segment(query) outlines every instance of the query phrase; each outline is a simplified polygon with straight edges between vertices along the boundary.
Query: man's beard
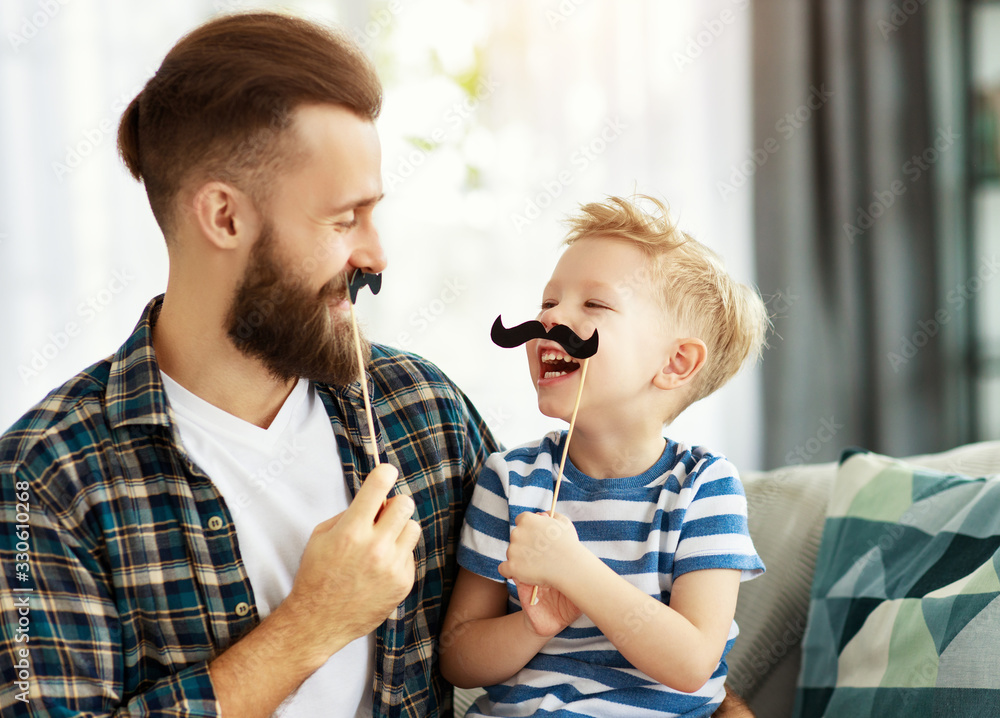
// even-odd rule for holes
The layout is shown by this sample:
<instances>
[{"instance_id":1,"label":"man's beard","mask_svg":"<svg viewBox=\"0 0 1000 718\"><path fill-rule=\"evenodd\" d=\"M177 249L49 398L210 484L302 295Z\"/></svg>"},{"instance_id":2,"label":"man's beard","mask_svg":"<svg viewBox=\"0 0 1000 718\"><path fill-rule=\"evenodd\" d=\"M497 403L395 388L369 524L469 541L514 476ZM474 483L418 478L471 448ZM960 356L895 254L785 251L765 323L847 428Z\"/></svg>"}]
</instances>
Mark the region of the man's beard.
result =
<instances>
[{"instance_id":1,"label":"man's beard","mask_svg":"<svg viewBox=\"0 0 1000 718\"><path fill-rule=\"evenodd\" d=\"M284 381L301 377L317 382L345 386L359 379L360 373L353 341L351 320L329 306L347 298L347 272L334 278L314 294L278 258L275 251L275 234L272 226L267 222L250 254L246 271L237 288L226 319L227 334L240 351L259 360L274 377ZM360 335L364 363L370 358L370 344Z\"/></svg>"}]
</instances>

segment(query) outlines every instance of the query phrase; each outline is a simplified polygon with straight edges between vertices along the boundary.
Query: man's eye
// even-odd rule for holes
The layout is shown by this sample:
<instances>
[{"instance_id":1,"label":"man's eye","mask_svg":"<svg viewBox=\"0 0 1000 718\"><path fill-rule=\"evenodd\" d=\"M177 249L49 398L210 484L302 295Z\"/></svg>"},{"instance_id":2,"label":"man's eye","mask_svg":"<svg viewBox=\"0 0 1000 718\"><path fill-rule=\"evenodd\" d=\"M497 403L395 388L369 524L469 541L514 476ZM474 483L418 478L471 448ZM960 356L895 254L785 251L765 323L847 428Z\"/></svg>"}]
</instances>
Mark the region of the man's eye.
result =
<instances>
[{"instance_id":1,"label":"man's eye","mask_svg":"<svg viewBox=\"0 0 1000 718\"><path fill-rule=\"evenodd\" d=\"M357 226L358 223L357 218L352 219L352 220L344 222L338 222L335 226L339 229L344 230L348 230L352 229Z\"/></svg>"}]
</instances>

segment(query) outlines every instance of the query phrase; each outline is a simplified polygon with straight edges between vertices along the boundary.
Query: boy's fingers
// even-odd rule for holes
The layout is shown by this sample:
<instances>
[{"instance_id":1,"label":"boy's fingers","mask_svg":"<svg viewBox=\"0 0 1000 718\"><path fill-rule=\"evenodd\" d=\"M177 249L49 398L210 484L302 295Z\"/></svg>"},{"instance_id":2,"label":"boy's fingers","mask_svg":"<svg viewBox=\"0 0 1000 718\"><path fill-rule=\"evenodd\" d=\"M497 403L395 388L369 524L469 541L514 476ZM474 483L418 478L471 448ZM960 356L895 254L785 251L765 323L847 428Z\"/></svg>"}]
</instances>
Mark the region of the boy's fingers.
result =
<instances>
[{"instance_id":1,"label":"boy's fingers","mask_svg":"<svg viewBox=\"0 0 1000 718\"><path fill-rule=\"evenodd\" d=\"M525 511L518 514L515 520L515 525L518 526L527 521L534 521L536 516L544 516L548 514L544 511L535 513Z\"/></svg>"},{"instance_id":2,"label":"boy's fingers","mask_svg":"<svg viewBox=\"0 0 1000 718\"><path fill-rule=\"evenodd\" d=\"M374 523L378 514L382 507L398 476L398 470L390 464L382 463L369 473L353 500L348 510L359 519Z\"/></svg>"}]
</instances>

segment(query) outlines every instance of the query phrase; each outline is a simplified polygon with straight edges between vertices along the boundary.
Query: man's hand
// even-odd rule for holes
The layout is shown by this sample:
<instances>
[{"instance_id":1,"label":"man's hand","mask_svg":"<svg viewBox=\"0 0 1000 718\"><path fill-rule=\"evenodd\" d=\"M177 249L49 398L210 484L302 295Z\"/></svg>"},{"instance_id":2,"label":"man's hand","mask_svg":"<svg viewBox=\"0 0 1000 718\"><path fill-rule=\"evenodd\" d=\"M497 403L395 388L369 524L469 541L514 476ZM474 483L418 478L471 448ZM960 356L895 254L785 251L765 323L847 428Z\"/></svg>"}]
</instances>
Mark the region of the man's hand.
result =
<instances>
[{"instance_id":1,"label":"man's hand","mask_svg":"<svg viewBox=\"0 0 1000 718\"><path fill-rule=\"evenodd\" d=\"M725 699L713 715L713 718L755 718L753 713L747 704L737 695L731 692L727 685Z\"/></svg>"},{"instance_id":2,"label":"man's hand","mask_svg":"<svg viewBox=\"0 0 1000 718\"><path fill-rule=\"evenodd\" d=\"M420 526L410 518L415 508L411 497L397 495L383 504L399 473L393 466L382 464L371 472L347 510L317 526L308 541L289 596L255 628L210 663L209 672L223 715L265 718L310 675L348 643L375 630L407 595L415 581L414 548L420 536Z\"/></svg>"},{"instance_id":3,"label":"man's hand","mask_svg":"<svg viewBox=\"0 0 1000 718\"><path fill-rule=\"evenodd\" d=\"M347 510L316 526L307 544L290 593L281 607L294 612L297 621L309 626L303 637L321 662L351 641L372 631L387 618L411 590L415 577L414 549L420 537L420 525L411 519L415 505L409 496L396 495L383 504L398 475L397 468L382 463L370 473Z\"/></svg>"}]
</instances>

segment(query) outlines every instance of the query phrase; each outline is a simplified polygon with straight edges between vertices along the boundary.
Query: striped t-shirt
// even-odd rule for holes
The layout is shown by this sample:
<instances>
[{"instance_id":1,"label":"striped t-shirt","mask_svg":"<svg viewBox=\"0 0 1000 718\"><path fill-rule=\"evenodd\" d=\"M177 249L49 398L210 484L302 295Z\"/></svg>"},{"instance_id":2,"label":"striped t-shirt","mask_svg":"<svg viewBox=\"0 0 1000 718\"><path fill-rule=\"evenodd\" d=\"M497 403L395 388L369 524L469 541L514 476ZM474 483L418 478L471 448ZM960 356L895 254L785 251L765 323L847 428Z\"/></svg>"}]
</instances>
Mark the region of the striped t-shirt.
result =
<instances>
[{"instance_id":1,"label":"striped t-shirt","mask_svg":"<svg viewBox=\"0 0 1000 718\"><path fill-rule=\"evenodd\" d=\"M741 570L743 581L757 576L765 570L748 533L745 495L735 467L723 457L669 441L657 463L639 476L604 479L588 477L567 461L556 510L572 520L582 543L629 582L667 604L673 579L689 571L720 568ZM674 716L710 716L724 697L725 658L739 630L733 621L722 660L710 680L694 694L681 693L660 684L631 665L585 614L556 636L509 681L488 689L467 715L522 716L624 716L631 718ZM462 567L492 580L505 581L496 568L506 557L510 532L519 513L550 509L554 478L566 432L551 432L540 441L492 455L482 471L465 518L458 558ZM509 613L520 610L515 583L507 580ZM682 651L684 647L664 644L664 650Z\"/></svg>"}]
</instances>

